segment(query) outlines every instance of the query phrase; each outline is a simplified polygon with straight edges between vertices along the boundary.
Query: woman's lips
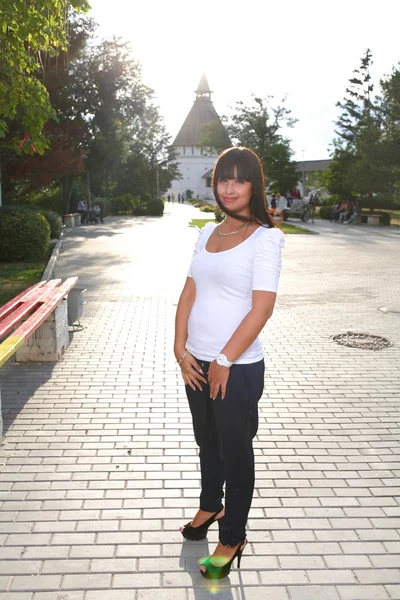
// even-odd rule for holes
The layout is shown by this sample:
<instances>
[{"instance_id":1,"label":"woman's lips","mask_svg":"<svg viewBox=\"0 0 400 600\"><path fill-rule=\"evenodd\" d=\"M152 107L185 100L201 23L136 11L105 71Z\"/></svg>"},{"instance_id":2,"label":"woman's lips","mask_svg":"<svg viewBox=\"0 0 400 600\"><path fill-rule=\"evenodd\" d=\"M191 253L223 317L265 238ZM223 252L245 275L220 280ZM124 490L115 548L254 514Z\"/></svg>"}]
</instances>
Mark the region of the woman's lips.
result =
<instances>
[{"instance_id":1,"label":"woman's lips","mask_svg":"<svg viewBox=\"0 0 400 600\"><path fill-rule=\"evenodd\" d=\"M235 200L237 198L228 197L230 198L224 197L222 197L222 201L226 203L229 203Z\"/></svg>"}]
</instances>

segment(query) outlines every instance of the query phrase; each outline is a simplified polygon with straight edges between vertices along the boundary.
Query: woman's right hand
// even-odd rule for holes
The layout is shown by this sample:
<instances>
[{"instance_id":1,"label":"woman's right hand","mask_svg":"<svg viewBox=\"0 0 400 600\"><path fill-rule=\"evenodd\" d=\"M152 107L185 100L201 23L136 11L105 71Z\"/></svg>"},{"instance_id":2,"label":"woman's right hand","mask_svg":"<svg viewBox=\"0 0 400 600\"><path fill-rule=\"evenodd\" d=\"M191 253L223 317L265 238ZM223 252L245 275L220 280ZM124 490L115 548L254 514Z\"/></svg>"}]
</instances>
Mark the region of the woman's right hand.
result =
<instances>
[{"instance_id":1,"label":"woman's right hand","mask_svg":"<svg viewBox=\"0 0 400 600\"><path fill-rule=\"evenodd\" d=\"M203 372L200 366L194 357L188 352L181 364L181 372L185 385L189 385L195 392L196 388L202 390L201 382L207 383L207 379L204 377Z\"/></svg>"}]
</instances>

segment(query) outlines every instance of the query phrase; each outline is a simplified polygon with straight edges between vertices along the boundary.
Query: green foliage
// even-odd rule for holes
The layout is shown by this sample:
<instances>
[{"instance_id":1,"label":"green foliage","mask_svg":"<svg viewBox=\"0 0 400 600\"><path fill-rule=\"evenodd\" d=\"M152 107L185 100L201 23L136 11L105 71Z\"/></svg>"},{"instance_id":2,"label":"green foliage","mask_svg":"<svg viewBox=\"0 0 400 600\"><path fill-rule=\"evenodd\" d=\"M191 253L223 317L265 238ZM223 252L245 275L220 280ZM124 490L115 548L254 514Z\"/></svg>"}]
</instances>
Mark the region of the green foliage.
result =
<instances>
[{"instance_id":1,"label":"green foliage","mask_svg":"<svg viewBox=\"0 0 400 600\"><path fill-rule=\"evenodd\" d=\"M381 212L383 213L379 213L382 215L380 220L380 224L384 226L390 226L391 224L391 214L388 212Z\"/></svg>"},{"instance_id":2,"label":"green foliage","mask_svg":"<svg viewBox=\"0 0 400 600\"><path fill-rule=\"evenodd\" d=\"M320 207L319 212L319 216L321 219L325 219L329 220L331 217L332 212L334 207L333 205L324 205Z\"/></svg>"},{"instance_id":3,"label":"green foliage","mask_svg":"<svg viewBox=\"0 0 400 600\"><path fill-rule=\"evenodd\" d=\"M0 260L7 261L26 261L39 260L44 258L49 249L50 233L50 227L44 216L37 212L21 209L16 211L6 211L0 210Z\"/></svg>"},{"instance_id":4,"label":"green foliage","mask_svg":"<svg viewBox=\"0 0 400 600\"><path fill-rule=\"evenodd\" d=\"M291 149L289 140L282 135L282 126L293 127L296 120L290 117L291 111L284 106L285 99L278 107L271 106L271 99L262 99L253 95L253 104L246 104L238 101L235 106L235 111L230 118L223 117L227 124L226 128L230 137L235 144L245 146L253 150L260 157L263 167L267 185L277 190L283 195L290 189L296 186L299 176L296 170L296 164L291 158L293 153Z\"/></svg>"},{"instance_id":5,"label":"green foliage","mask_svg":"<svg viewBox=\"0 0 400 600\"><path fill-rule=\"evenodd\" d=\"M199 129L199 132L197 144L198 147L209 148L218 153L232 145L226 131L219 118L206 124L202 124Z\"/></svg>"},{"instance_id":6,"label":"green foliage","mask_svg":"<svg viewBox=\"0 0 400 600\"><path fill-rule=\"evenodd\" d=\"M147 215L152 216L163 216L164 210L164 203L161 199L157 198L151 198L147 203Z\"/></svg>"},{"instance_id":7,"label":"green foliage","mask_svg":"<svg viewBox=\"0 0 400 600\"><path fill-rule=\"evenodd\" d=\"M150 194L141 194L140 197L140 201L144 203L147 203L151 198Z\"/></svg>"},{"instance_id":8,"label":"green foliage","mask_svg":"<svg viewBox=\"0 0 400 600\"><path fill-rule=\"evenodd\" d=\"M110 202L112 214L132 214L139 204L140 201L136 198L129 194L124 194L114 198Z\"/></svg>"},{"instance_id":9,"label":"green foliage","mask_svg":"<svg viewBox=\"0 0 400 600\"><path fill-rule=\"evenodd\" d=\"M54 114L51 106L46 88L34 74L43 66L43 57L46 53L53 56L66 47L66 23L69 15L65 3L58 0L41 0L41 2L27 2L23 0L0 0L0 138L5 136L13 119L19 114L22 131L27 131L39 152L43 152L47 145L46 140L42 135L43 124ZM87 10L89 6L86 0L70 0L69 5L76 10Z\"/></svg>"},{"instance_id":10,"label":"green foliage","mask_svg":"<svg viewBox=\"0 0 400 600\"><path fill-rule=\"evenodd\" d=\"M59 214L53 211L47 210L40 210L41 214L45 217L50 227L50 231L51 239L57 239L60 237L62 229L62 220Z\"/></svg>"},{"instance_id":11,"label":"green foliage","mask_svg":"<svg viewBox=\"0 0 400 600\"><path fill-rule=\"evenodd\" d=\"M145 203L139 203L135 208L132 213L135 216L145 216L148 214L147 211L147 204Z\"/></svg>"},{"instance_id":12,"label":"green foliage","mask_svg":"<svg viewBox=\"0 0 400 600\"><path fill-rule=\"evenodd\" d=\"M372 63L372 56L369 48L362 57L360 67L354 71L347 88L344 100L336 104L342 111L336 124L336 132L338 136L334 141L333 159L327 172L328 186L331 193L339 196L341 200L359 198L363 205L375 206L377 196L395 197L396 182L400 183L400 164L398 148L400 141L400 128L398 119L400 115L400 76L393 72L392 77L381 83L383 98L373 97L374 86L371 82L370 70Z\"/></svg>"},{"instance_id":13,"label":"green foliage","mask_svg":"<svg viewBox=\"0 0 400 600\"><path fill-rule=\"evenodd\" d=\"M328 195L330 196L325 196L325 197L321 199L321 205L324 206L332 206L339 201L340 201L340 199L338 195Z\"/></svg>"},{"instance_id":14,"label":"green foliage","mask_svg":"<svg viewBox=\"0 0 400 600\"><path fill-rule=\"evenodd\" d=\"M209 213L213 213L214 211L214 207L210 205L206 204L203 206L201 206L199 210L202 212Z\"/></svg>"},{"instance_id":15,"label":"green foliage","mask_svg":"<svg viewBox=\"0 0 400 600\"><path fill-rule=\"evenodd\" d=\"M61 234L62 220L59 214L53 211L40 208L33 205L27 206L16 204L8 205L0 208L0 214L11 214L13 215L21 213L21 210L24 213L31 212L43 215L47 221L50 227L51 239L58 239Z\"/></svg>"},{"instance_id":16,"label":"green foliage","mask_svg":"<svg viewBox=\"0 0 400 600\"><path fill-rule=\"evenodd\" d=\"M214 209L215 219L218 223L222 222L225 217L225 215L218 206L215 208Z\"/></svg>"}]
</instances>

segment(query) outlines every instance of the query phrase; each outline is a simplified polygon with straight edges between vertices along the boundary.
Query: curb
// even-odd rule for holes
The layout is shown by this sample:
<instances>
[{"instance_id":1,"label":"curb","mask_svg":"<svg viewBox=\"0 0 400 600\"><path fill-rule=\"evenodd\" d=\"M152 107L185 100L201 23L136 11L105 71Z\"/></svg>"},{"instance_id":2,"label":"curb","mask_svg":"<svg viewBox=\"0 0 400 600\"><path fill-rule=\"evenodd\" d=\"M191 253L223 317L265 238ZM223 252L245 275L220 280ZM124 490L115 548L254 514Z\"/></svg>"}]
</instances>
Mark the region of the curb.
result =
<instances>
[{"instance_id":1,"label":"curb","mask_svg":"<svg viewBox=\"0 0 400 600\"><path fill-rule=\"evenodd\" d=\"M64 232L61 232L60 238L58 239L56 244L53 250L42 277L40 281L49 281L52 277L57 260L58 259L62 244Z\"/></svg>"}]
</instances>

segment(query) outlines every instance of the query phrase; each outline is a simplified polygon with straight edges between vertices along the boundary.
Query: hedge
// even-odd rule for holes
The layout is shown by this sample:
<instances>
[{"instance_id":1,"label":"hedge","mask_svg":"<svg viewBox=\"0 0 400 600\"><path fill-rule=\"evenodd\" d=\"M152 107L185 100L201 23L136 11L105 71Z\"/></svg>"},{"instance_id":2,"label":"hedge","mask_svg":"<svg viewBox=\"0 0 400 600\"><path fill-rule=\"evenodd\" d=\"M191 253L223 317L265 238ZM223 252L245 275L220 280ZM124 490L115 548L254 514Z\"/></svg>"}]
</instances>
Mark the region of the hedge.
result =
<instances>
[{"instance_id":1,"label":"hedge","mask_svg":"<svg viewBox=\"0 0 400 600\"><path fill-rule=\"evenodd\" d=\"M334 206L332 205L327 205L329 206L323 205L325 206L321 206L319 210L319 216L321 219L325 219L329 220L331 217L332 212L334 208Z\"/></svg>"},{"instance_id":2,"label":"hedge","mask_svg":"<svg viewBox=\"0 0 400 600\"><path fill-rule=\"evenodd\" d=\"M62 229L62 220L60 216L57 212L50 210L44 209L30 205L30 206L19 205L17 204L13 204L11 205L6 205L0 208L0 214L14 214L18 213L22 211L28 211L38 213L43 215L49 224L50 230L51 239L57 239L60 237Z\"/></svg>"},{"instance_id":3,"label":"hedge","mask_svg":"<svg viewBox=\"0 0 400 600\"><path fill-rule=\"evenodd\" d=\"M45 258L49 250L50 232L50 225L44 216L38 212L28 209L22 209L15 211L0 211L0 260L5 261L26 261L41 260Z\"/></svg>"}]
</instances>

